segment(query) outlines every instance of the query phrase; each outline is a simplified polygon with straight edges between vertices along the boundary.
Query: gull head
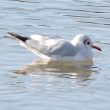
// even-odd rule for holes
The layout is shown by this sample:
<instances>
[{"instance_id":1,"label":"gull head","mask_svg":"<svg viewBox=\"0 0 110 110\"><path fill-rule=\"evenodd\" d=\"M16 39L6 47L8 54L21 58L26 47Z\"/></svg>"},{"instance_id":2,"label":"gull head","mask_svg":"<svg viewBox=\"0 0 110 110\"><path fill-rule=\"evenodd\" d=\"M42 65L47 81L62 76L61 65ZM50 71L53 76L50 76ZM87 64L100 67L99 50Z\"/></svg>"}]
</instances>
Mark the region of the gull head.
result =
<instances>
[{"instance_id":1,"label":"gull head","mask_svg":"<svg viewBox=\"0 0 110 110\"><path fill-rule=\"evenodd\" d=\"M79 34L75 36L72 41L72 44L77 47L82 48L87 48L92 49L92 48L96 49L100 51L102 51L101 48L97 47L99 46L94 45L91 39L88 35L83 34Z\"/></svg>"}]
</instances>

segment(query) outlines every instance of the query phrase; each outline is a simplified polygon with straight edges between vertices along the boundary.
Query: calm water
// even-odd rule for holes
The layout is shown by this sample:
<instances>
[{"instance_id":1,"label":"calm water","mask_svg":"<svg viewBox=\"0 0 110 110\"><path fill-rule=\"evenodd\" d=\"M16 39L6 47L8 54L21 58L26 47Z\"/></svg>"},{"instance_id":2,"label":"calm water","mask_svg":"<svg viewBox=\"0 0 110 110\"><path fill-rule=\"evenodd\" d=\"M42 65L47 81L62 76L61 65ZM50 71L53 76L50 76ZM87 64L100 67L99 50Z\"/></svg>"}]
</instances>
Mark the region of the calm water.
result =
<instances>
[{"instance_id":1,"label":"calm water","mask_svg":"<svg viewBox=\"0 0 110 110\"><path fill-rule=\"evenodd\" d=\"M110 75L109 71L110 67L110 45L104 44L102 43L110 43L110 0L1 0L0 3L0 54L1 54L0 59L0 110L32 110L94 110L110 110ZM93 66L80 66L54 62L46 63L38 60L38 57L18 45L16 41L7 37L7 32L10 31L16 32L24 35L33 34L39 34L46 35L52 37L61 37L67 39L72 39L75 34L81 33L85 33L91 35L92 39L101 47L103 51L100 53L95 50L94 62Z\"/></svg>"}]
</instances>

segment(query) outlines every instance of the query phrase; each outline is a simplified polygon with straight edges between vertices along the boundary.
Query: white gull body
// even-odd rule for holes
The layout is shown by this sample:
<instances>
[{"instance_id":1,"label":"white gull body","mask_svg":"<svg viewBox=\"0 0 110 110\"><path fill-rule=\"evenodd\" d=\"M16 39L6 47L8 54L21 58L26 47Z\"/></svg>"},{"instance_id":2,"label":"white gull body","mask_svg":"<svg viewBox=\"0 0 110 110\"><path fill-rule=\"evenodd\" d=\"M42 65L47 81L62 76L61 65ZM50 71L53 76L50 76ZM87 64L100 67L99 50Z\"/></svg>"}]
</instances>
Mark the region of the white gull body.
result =
<instances>
[{"instance_id":1,"label":"white gull body","mask_svg":"<svg viewBox=\"0 0 110 110\"><path fill-rule=\"evenodd\" d=\"M97 49L101 51L102 50L98 47L93 45L93 43L89 37L87 35L83 34L79 34L74 37L73 40L69 41L70 40L60 39L53 39L39 35L31 35L27 38L25 37L23 37L27 39L26 40L22 40L23 36L18 37L20 38L16 37L19 36L19 35L11 33L8 33L11 35L15 37L20 40L20 45L24 46L26 48L43 59L59 61L92 61L93 57L93 53L92 48L93 48Z\"/></svg>"}]
</instances>

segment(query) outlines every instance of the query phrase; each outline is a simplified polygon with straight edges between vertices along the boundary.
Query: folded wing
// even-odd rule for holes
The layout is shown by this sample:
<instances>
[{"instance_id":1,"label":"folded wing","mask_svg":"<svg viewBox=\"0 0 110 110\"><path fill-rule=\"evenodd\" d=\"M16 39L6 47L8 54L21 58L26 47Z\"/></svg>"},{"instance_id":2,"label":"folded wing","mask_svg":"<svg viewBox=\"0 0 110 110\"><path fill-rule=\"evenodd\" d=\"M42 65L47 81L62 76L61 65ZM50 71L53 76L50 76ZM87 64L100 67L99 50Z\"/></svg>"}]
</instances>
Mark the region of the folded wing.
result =
<instances>
[{"instance_id":1,"label":"folded wing","mask_svg":"<svg viewBox=\"0 0 110 110\"><path fill-rule=\"evenodd\" d=\"M31 35L30 37L26 37L13 33L8 33L12 36L13 36L21 41L21 43L20 44L29 50L43 58L51 58L53 56L65 57L66 55L66 57L69 56L73 56L77 54L78 50L78 49L75 48L71 43L71 42L61 39L49 39L48 37L44 37L40 35Z\"/></svg>"}]
</instances>

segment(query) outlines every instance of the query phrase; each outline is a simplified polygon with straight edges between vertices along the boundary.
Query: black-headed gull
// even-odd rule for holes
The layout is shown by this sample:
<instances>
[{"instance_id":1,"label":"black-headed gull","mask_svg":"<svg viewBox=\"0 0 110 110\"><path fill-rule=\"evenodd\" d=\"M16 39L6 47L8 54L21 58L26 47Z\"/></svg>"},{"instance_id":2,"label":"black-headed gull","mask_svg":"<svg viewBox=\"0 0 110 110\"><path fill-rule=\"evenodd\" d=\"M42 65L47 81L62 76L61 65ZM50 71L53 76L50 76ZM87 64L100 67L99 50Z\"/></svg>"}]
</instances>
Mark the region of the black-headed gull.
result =
<instances>
[{"instance_id":1,"label":"black-headed gull","mask_svg":"<svg viewBox=\"0 0 110 110\"><path fill-rule=\"evenodd\" d=\"M84 34L79 34L74 37L73 40L69 41L64 39L51 39L47 37L44 37L40 35L30 35L29 37L25 37L17 34L15 33L10 32L7 34L11 34L9 35L13 36L19 40L20 40L21 43L20 44L26 48L39 56L44 59L56 60L71 61L91 61L93 59L93 55L92 48L94 48L100 51L102 50L98 47L94 45L93 44L93 43L89 37L90 36L88 36Z\"/></svg>"}]
</instances>

